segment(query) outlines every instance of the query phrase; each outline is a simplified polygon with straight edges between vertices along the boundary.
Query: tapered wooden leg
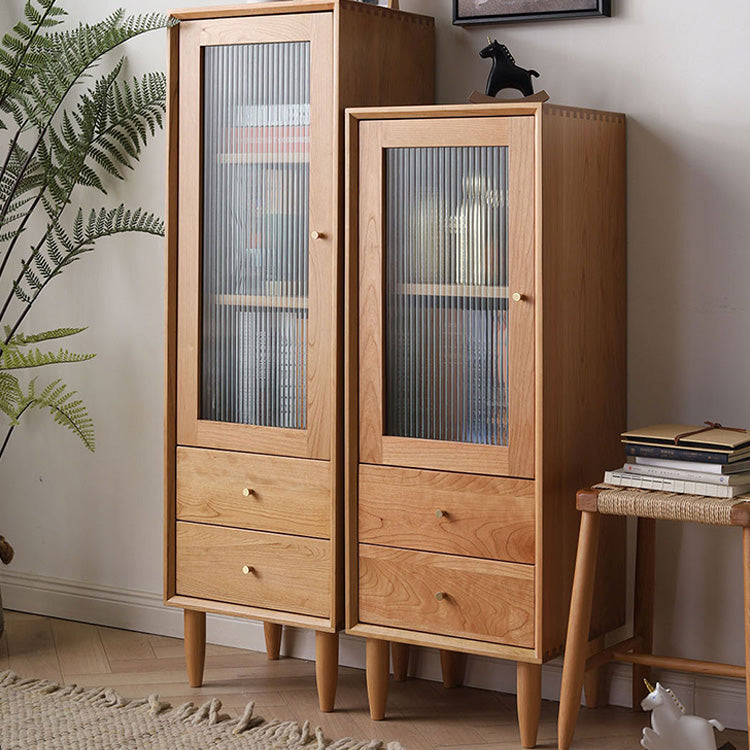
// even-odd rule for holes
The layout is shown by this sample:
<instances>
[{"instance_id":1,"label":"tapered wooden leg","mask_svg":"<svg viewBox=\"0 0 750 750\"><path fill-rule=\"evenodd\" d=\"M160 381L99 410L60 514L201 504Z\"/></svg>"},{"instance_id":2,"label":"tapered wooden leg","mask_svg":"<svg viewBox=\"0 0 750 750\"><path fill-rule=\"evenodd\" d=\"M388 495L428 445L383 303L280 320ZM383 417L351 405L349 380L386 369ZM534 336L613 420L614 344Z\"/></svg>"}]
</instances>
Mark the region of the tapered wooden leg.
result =
<instances>
[{"instance_id":1,"label":"tapered wooden leg","mask_svg":"<svg viewBox=\"0 0 750 750\"><path fill-rule=\"evenodd\" d=\"M389 668L389 641L368 638L366 644L366 678L371 720L378 721L384 719L387 696Z\"/></svg>"},{"instance_id":2,"label":"tapered wooden leg","mask_svg":"<svg viewBox=\"0 0 750 750\"><path fill-rule=\"evenodd\" d=\"M637 528L636 565L634 606L634 635L639 636L641 641L638 651L644 653L651 653L653 646L653 622L655 571L655 519L639 518ZM651 679L651 669L644 665L632 665L632 706L634 711L641 711L640 701L648 694L643 679Z\"/></svg>"},{"instance_id":3,"label":"tapered wooden leg","mask_svg":"<svg viewBox=\"0 0 750 750\"><path fill-rule=\"evenodd\" d=\"M541 664L531 664L519 662L517 666L517 706L519 727L522 747L527 748L532 748L536 746L541 706Z\"/></svg>"},{"instance_id":4,"label":"tapered wooden leg","mask_svg":"<svg viewBox=\"0 0 750 750\"><path fill-rule=\"evenodd\" d=\"M205 657L206 635L206 612L185 609L184 614L184 644L188 679L190 687L198 687L202 686Z\"/></svg>"},{"instance_id":5,"label":"tapered wooden leg","mask_svg":"<svg viewBox=\"0 0 750 750\"><path fill-rule=\"evenodd\" d=\"M568 750L572 741L579 710L585 667L596 567L596 562L600 520L600 515L595 512L583 512L581 522L564 658L558 724L558 750Z\"/></svg>"},{"instance_id":6,"label":"tapered wooden leg","mask_svg":"<svg viewBox=\"0 0 750 750\"><path fill-rule=\"evenodd\" d=\"M320 710L324 712L331 712L334 708L337 684L338 670L338 634L316 631L316 678Z\"/></svg>"},{"instance_id":7,"label":"tapered wooden leg","mask_svg":"<svg viewBox=\"0 0 750 750\"><path fill-rule=\"evenodd\" d=\"M601 666L589 670L584 673L584 680L583 685L584 689L585 703L587 708L596 708L605 703L604 686L605 667ZM597 653L601 651L605 648L605 636L600 636L592 643L592 652Z\"/></svg>"},{"instance_id":8,"label":"tapered wooden leg","mask_svg":"<svg viewBox=\"0 0 750 750\"><path fill-rule=\"evenodd\" d=\"M393 669L394 679L400 682L406 681L408 676L410 648L408 644L395 642L391 642L390 646Z\"/></svg>"},{"instance_id":9,"label":"tapered wooden leg","mask_svg":"<svg viewBox=\"0 0 750 750\"><path fill-rule=\"evenodd\" d=\"M456 652L440 649L440 656L441 666L443 681L444 688L453 688L462 685L465 662L462 654Z\"/></svg>"},{"instance_id":10,"label":"tapered wooden leg","mask_svg":"<svg viewBox=\"0 0 750 750\"><path fill-rule=\"evenodd\" d=\"M744 581L744 610L745 632L745 658L746 680L746 697L748 725L750 728L750 528L744 526L743 531L743 559Z\"/></svg>"},{"instance_id":11,"label":"tapered wooden leg","mask_svg":"<svg viewBox=\"0 0 750 750\"><path fill-rule=\"evenodd\" d=\"M280 652L283 629L283 625L268 622L264 622L264 634L268 660L278 660L280 656Z\"/></svg>"}]
</instances>

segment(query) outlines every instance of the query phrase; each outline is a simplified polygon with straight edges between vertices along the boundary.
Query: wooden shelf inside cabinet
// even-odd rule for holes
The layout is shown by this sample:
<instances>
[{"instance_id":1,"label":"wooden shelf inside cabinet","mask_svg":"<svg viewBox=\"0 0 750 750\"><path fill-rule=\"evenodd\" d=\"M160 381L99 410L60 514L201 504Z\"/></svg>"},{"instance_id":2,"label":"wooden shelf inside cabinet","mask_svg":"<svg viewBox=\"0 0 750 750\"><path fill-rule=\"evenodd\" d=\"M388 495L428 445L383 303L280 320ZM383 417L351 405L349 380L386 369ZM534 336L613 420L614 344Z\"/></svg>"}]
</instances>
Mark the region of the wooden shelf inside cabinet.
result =
<instances>
[{"instance_id":1,"label":"wooden shelf inside cabinet","mask_svg":"<svg viewBox=\"0 0 750 750\"><path fill-rule=\"evenodd\" d=\"M214 297L215 304L219 305L239 307L253 307L291 309L306 310L308 307L308 297L283 297L256 295L228 294L221 294Z\"/></svg>"},{"instance_id":2,"label":"wooden shelf inside cabinet","mask_svg":"<svg viewBox=\"0 0 750 750\"><path fill-rule=\"evenodd\" d=\"M287 153L282 152L276 153L229 153L217 154L216 158L218 164L287 164L304 165L309 164L309 156L305 154Z\"/></svg>"},{"instance_id":3,"label":"wooden shelf inside cabinet","mask_svg":"<svg viewBox=\"0 0 750 750\"><path fill-rule=\"evenodd\" d=\"M397 293L407 296L426 296L450 298L460 297L490 299L508 299L508 286L469 285L463 284L438 284L408 283L396 286Z\"/></svg>"}]
</instances>

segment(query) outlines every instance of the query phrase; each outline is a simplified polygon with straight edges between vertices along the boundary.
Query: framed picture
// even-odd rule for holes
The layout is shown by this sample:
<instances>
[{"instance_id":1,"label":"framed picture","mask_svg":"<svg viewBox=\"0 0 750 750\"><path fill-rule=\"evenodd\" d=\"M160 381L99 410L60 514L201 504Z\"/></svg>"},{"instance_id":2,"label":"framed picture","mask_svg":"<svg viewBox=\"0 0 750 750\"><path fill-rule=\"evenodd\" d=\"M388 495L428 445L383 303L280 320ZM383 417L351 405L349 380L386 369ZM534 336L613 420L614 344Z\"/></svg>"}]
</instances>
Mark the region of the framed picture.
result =
<instances>
[{"instance_id":1,"label":"framed picture","mask_svg":"<svg viewBox=\"0 0 750 750\"><path fill-rule=\"evenodd\" d=\"M453 23L458 25L484 23L499 23L549 19L574 18L611 15L611 0L453 0Z\"/></svg>"}]
</instances>

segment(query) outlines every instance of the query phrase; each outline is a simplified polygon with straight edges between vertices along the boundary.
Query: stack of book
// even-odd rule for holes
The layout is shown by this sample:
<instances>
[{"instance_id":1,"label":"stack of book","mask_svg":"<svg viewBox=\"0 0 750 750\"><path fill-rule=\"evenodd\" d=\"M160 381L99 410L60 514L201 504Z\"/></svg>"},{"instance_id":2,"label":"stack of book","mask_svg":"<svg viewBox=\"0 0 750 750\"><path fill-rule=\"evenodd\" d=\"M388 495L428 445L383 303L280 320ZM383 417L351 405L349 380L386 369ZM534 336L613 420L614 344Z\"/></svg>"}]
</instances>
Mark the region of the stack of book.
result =
<instances>
[{"instance_id":1,"label":"stack of book","mask_svg":"<svg viewBox=\"0 0 750 750\"><path fill-rule=\"evenodd\" d=\"M656 425L622 433L622 440L625 446L627 462L621 469L606 472L604 481L609 484L643 489L726 498L731 498L750 491L750 431L718 426L706 423L710 426L672 425Z\"/></svg>"}]
</instances>

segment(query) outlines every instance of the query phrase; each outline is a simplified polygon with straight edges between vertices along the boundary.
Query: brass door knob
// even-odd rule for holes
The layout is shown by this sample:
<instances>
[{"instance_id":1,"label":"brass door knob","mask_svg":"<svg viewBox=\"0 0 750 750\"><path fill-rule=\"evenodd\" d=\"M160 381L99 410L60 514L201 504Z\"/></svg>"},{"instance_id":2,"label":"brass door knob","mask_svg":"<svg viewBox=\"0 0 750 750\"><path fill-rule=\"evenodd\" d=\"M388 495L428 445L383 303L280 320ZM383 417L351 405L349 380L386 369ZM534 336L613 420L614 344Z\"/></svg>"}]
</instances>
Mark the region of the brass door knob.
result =
<instances>
[{"instance_id":1,"label":"brass door knob","mask_svg":"<svg viewBox=\"0 0 750 750\"><path fill-rule=\"evenodd\" d=\"M439 518L447 517L447 512L440 509L436 509L435 514L436 518L441 519Z\"/></svg>"},{"instance_id":2,"label":"brass door knob","mask_svg":"<svg viewBox=\"0 0 750 750\"><path fill-rule=\"evenodd\" d=\"M310 237L314 240L322 239L325 237L324 233L315 230L313 231L312 231Z\"/></svg>"},{"instance_id":3,"label":"brass door knob","mask_svg":"<svg viewBox=\"0 0 750 750\"><path fill-rule=\"evenodd\" d=\"M245 575L249 575L249 574L254 572L254 570L253 566L248 565L244 565L242 568L242 573Z\"/></svg>"},{"instance_id":4,"label":"brass door knob","mask_svg":"<svg viewBox=\"0 0 750 750\"><path fill-rule=\"evenodd\" d=\"M523 294L518 292L514 292L511 297L514 302L524 301L527 297Z\"/></svg>"},{"instance_id":5,"label":"brass door knob","mask_svg":"<svg viewBox=\"0 0 750 750\"><path fill-rule=\"evenodd\" d=\"M242 495L245 497L249 497L253 494L253 490L252 488L244 487L242 491Z\"/></svg>"},{"instance_id":6,"label":"brass door knob","mask_svg":"<svg viewBox=\"0 0 750 750\"><path fill-rule=\"evenodd\" d=\"M447 594L444 592L436 592L435 595L436 600L441 601L447 598Z\"/></svg>"}]
</instances>

